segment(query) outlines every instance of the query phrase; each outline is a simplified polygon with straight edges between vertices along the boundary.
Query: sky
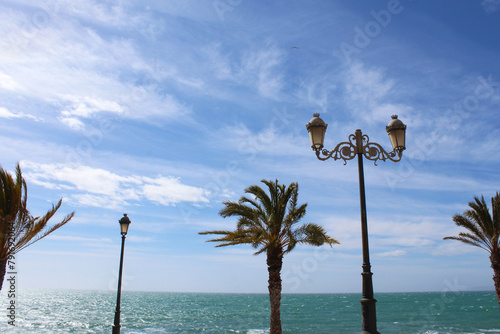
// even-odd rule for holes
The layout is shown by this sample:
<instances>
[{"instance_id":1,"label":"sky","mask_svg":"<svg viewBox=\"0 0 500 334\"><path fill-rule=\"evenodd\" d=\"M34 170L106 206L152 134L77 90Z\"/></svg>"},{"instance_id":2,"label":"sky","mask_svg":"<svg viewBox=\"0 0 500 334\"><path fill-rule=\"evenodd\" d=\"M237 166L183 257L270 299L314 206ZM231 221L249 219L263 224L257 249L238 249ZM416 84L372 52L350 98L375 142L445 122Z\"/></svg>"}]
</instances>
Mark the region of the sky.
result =
<instances>
[{"instance_id":1,"label":"sky","mask_svg":"<svg viewBox=\"0 0 500 334\"><path fill-rule=\"evenodd\" d=\"M484 195L488 204L500 187L500 117L500 0L395 1L325 1L174 0L166 1L21 0L0 2L0 165L11 172L19 161L28 186L28 207L34 215L42 215L62 197L63 203L52 223L75 211L73 220L46 238L15 255L18 289L91 289L116 291L121 241L118 221L126 212L131 221L125 244L123 290L155 291L267 293L266 255L254 255L251 246L216 248L197 232L234 228L236 219L219 217L224 201L238 200L249 185L262 185L262 179L299 184L299 203L309 203L303 221L321 224L340 245L316 247L301 245L285 257L282 271L283 293L361 293L362 256L357 161L319 161L312 150L305 125L317 112L328 125L324 148L331 149L359 129L373 142L391 150L385 127L395 114L407 125L407 144L401 162L364 162L370 252L375 296L378 292L494 289L487 251L442 238L459 233L451 217L466 210L473 197Z\"/></svg>"}]
</instances>

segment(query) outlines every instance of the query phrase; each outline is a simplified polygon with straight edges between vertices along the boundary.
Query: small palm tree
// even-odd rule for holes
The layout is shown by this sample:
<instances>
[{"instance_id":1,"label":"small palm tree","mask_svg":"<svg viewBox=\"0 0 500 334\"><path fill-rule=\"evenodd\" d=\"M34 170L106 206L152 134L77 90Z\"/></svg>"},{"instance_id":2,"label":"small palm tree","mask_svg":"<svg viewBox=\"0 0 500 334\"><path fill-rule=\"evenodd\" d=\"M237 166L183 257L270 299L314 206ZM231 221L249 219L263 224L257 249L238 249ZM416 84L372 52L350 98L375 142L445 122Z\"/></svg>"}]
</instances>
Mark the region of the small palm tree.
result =
<instances>
[{"instance_id":1,"label":"small palm tree","mask_svg":"<svg viewBox=\"0 0 500 334\"><path fill-rule=\"evenodd\" d=\"M27 185L22 175L19 163L16 168L16 175L15 180L10 174L0 167L0 291L2 287L8 261L16 253L48 235L68 222L74 216L74 212L68 215L59 223L49 228L47 226L48 222L54 215L62 204L62 199L50 210L42 217L33 217L27 209Z\"/></svg>"},{"instance_id":2,"label":"small palm tree","mask_svg":"<svg viewBox=\"0 0 500 334\"><path fill-rule=\"evenodd\" d=\"M261 180L269 189L269 195L260 187L256 185L251 186L245 189L245 193L252 194L253 198L243 196L238 202L230 201L222 202L226 206L218 213L224 218L232 216L238 216L236 230L232 231L226 230L199 232L203 235L214 234L223 236L207 241L221 243L215 247L229 246L241 244L249 244L256 249L255 255L266 252L269 277L268 284L271 311L270 326L270 334L281 334L280 306L282 285L280 272L282 268L283 256L293 250L297 244L302 243L318 246L327 244L331 246L339 242L328 236L322 227L316 224L304 224L298 227L295 225L305 216L307 204L297 205L298 193L298 183L292 183L287 187L271 181Z\"/></svg>"},{"instance_id":3,"label":"small palm tree","mask_svg":"<svg viewBox=\"0 0 500 334\"><path fill-rule=\"evenodd\" d=\"M490 253L490 260L494 273L493 279L498 301L500 307L500 245L499 241L500 229L500 194L497 192L495 196L491 198L492 206L492 215L489 210L483 196L479 199L476 195L474 201L468 204L471 209L467 210L462 215L458 214L454 215L453 220L457 226L464 227L469 232L460 232L457 236L445 237L444 240L448 239L457 240L483 249Z\"/></svg>"}]
</instances>

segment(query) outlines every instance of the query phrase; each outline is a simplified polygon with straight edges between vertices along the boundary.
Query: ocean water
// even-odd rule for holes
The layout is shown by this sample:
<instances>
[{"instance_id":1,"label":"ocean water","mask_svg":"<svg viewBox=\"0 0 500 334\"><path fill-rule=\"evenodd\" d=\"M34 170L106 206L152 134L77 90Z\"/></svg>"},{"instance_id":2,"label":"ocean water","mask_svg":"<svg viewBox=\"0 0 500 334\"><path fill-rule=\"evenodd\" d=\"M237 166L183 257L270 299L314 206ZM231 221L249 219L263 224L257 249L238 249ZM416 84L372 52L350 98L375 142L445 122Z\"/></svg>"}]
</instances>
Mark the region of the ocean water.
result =
<instances>
[{"instance_id":1,"label":"ocean water","mask_svg":"<svg viewBox=\"0 0 500 334\"><path fill-rule=\"evenodd\" d=\"M267 294L220 294L198 293L133 292L123 291L121 305L121 334L198 333L241 333L252 334L269 333L269 303ZM411 334L500 333L500 312L495 292L449 292L424 293L377 293L377 327L380 334L398 333ZM11 319L8 308L11 300L3 290L0 296L0 333L110 333L116 305L116 292L106 291L48 290L22 290L17 293L14 326L8 323ZM282 298L281 312L283 332L292 334L309 333L313 334L330 333L359 333L361 329L360 294L284 294Z\"/></svg>"}]
</instances>

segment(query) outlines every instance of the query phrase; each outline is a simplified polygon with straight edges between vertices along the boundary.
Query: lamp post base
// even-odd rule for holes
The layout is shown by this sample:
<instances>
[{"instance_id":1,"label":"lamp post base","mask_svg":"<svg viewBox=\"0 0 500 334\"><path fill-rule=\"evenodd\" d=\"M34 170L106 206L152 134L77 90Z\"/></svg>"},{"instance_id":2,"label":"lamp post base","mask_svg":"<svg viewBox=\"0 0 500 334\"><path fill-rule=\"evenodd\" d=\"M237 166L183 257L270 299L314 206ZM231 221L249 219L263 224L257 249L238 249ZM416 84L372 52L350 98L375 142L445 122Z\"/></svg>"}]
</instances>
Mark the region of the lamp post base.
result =
<instances>
[{"instance_id":1,"label":"lamp post base","mask_svg":"<svg viewBox=\"0 0 500 334\"><path fill-rule=\"evenodd\" d=\"M372 298L363 298L360 300L362 311L362 330L361 334L381 334L377 331L376 320L376 311L375 307L376 299Z\"/></svg>"},{"instance_id":2,"label":"lamp post base","mask_svg":"<svg viewBox=\"0 0 500 334\"><path fill-rule=\"evenodd\" d=\"M112 334L120 334L120 330L121 326L119 325L117 326L113 325L112 328Z\"/></svg>"}]
</instances>

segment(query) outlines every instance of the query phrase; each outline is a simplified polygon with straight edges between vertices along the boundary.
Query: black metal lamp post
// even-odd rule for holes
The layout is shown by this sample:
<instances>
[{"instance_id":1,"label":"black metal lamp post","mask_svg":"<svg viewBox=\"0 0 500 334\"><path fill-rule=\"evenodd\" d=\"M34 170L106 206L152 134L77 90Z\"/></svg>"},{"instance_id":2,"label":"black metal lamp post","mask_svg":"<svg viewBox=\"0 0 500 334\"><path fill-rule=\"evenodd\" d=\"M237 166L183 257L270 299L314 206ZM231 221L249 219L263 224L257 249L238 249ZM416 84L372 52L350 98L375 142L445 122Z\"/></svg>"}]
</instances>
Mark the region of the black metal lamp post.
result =
<instances>
[{"instance_id":1,"label":"black metal lamp post","mask_svg":"<svg viewBox=\"0 0 500 334\"><path fill-rule=\"evenodd\" d=\"M405 142L406 126L394 115L386 130L390 138L393 149L393 152L386 152L379 144L369 142L369 137L362 134L361 130L357 129L354 134L349 135L349 141L339 143L333 150L329 151L323 148L324 138L327 126L317 112L306 126L310 136L312 148L316 153L317 158L322 161L332 158L335 160L342 159L344 164L358 156L359 187L360 191L361 222L362 236L363 262L362 282L363 280L361 305L362 311L362 333L378 334L376 326L376 310L375 305L376 301L373 297L373 292L372 275L369 254L368 234L366 208L363 163L363 156L377 165L378 160L384 161L388 159L395 162L401 161L402 155L402 151L405 150Z\"/></svg>"},{"instance_id":2,"label":"black metal lamp post","mask_svg":"<svg viewBox=\"0 0 500 334\"><path fill-rule=\"evenodd\" d=\"M123 261L125 237L128 231L129 226L131 222L126 213L124 216L119 220L122 237L121 252L120 259L119 274L118 283L117 302L114 321L114 325L112 327L112 334L120 334L120 311L121 289L122 274L123 266Z\"/></svg>"}]
</instances>

